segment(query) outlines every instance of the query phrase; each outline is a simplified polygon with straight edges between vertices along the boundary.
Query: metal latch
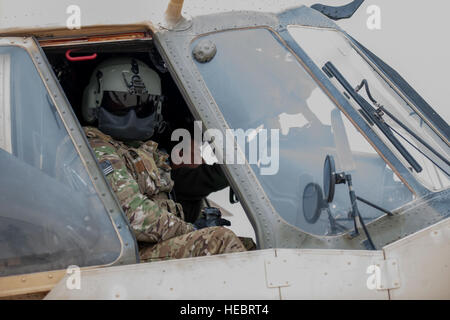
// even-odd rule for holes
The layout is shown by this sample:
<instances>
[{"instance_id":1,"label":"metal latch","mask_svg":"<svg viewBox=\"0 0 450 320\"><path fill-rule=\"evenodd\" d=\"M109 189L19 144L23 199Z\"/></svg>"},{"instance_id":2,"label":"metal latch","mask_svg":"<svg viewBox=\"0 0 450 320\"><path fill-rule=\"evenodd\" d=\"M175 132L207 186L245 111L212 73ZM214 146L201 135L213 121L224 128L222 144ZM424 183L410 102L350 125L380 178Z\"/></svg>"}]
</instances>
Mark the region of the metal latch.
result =
<instances>
[{"instance_id":1,"label":"metal latch","mask_svg":"<svg viewBox=\"0 0 450 320\"><path fill-rule=\"evenodd\" d=\"M378 260L376 263L369 266L366 271L370 275L367 280L367 287L372 290L384 290L395 289L400 287L400 276L397 259Z\"/></svg>"},{"instance_id":2,"label":"metal latch","mask_svg":"<svg viewBox=\"0 0 450 320\"><path fill-rule=\"evenodd\" d=\"M285 287L292 285L288 278L290 274L287 270L288 262L286 258L279 258L275 257L275 258L265 261L266 284L268 288Z\"/></svg>"}]
</instances>

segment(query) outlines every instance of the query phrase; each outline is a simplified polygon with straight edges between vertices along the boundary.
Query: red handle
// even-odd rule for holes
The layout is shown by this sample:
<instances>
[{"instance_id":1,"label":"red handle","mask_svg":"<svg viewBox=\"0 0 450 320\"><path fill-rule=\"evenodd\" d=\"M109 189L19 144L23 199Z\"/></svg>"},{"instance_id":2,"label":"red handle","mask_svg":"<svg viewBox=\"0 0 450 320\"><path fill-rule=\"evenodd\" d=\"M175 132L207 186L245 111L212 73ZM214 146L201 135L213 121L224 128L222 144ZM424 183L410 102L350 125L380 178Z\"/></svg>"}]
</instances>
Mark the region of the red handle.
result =
<instances>
[{"instance_id":1,"label":"red handle","mask_svg":"<svg viewBox=\"0 0 450 320\"><path fill-rule=\"evenodd\" d=\"M74 49L69 49L71 50L67 50L65 54L66 58L70 61L83 61L96 59L97 55L96 53L92 54L93 55L83 56L74 57L70 56L71 51L72 52L77 50Z\"/></svg>"}]
</instances>

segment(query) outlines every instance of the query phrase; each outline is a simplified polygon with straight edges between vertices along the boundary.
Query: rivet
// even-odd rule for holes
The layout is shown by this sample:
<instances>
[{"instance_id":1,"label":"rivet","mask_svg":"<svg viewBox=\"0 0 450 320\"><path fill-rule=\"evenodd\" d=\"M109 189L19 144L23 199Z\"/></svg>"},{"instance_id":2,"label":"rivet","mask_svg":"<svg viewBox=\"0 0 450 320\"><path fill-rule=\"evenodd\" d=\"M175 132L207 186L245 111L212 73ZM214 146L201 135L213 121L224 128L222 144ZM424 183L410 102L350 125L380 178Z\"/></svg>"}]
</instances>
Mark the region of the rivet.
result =
<instances>
[{"instance_id":1,"label":"rivet","mask_svg":"<svg viewBox=\"0 0 450 320\"><path fill-rule=\"evenodd\" d=\"M51 275L50 273L48 276L49 279L52 279L53 277L52 273Z\"/></svg>"},{"instance_id":2,"label":"rivet","mask_svg":"<svg viewBox=\"0 0 450 320\"><path fill-rule=\"evenodd\" d=\"M22 282L26 282L26 278L24 277L22 278L21 279Z\"/></svg>"}]
</instances>

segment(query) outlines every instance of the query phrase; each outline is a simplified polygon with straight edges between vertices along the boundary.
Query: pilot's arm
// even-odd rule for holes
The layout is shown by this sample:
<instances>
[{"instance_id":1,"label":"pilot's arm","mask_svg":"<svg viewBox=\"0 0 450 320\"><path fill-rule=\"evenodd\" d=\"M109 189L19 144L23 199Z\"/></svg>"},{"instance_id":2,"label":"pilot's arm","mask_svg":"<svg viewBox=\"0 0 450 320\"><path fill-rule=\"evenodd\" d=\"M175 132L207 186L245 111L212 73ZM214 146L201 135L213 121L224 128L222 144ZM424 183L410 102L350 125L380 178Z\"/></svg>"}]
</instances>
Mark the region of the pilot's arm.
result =
<instances>
[{"instance_id":1,"label":"pilot's arm","mask_svg":"<svg viewBox=\"0 0 450 320\"><path fill-rule=\"evenodd\" d=\"M100 163L107 161L111 165L113 170L106 176L123 209L126 214L137 240L146 242L155 243L162 241L191 232L195 230L192 224L186 222L158 206L157 204L144 195L140 193L138 185L136 181L128 171L123 161L114 145L102 139L95 137L95 131L90 131L86 129L88 139L97 159Z\"/></svg>"}]
</instances>

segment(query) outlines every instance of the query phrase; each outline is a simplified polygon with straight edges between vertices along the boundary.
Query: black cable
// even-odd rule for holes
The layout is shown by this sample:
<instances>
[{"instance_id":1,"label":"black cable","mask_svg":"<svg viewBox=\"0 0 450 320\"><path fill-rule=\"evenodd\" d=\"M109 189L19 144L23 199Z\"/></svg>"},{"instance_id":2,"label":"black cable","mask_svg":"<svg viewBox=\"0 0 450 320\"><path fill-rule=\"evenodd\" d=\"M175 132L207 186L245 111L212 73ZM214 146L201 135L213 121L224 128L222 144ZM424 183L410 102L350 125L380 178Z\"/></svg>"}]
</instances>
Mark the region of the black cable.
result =
<instances>
[{"instance_id":1,"label":"black cable","mask_svg":"<svg viewBox=\"0 0 450 320\"><path fill-rule=\"evenodd\" d=\"M398 119L391 113L387 110L386 110L384 106L379 106L379 110L384 113L388 115L389 117L399 125L414 138L427 148L429 150L433 153L445 163L450 166L450 162L426 142L418 136L411 130Z\"/></svg>"},{"instance_id":2,"label":"black cable","mask_svg":"<svg viewBox=\"0 0 450 320\"><path fill-rule=\"evenodd\" d=\"M389 211L370 202L371 201L365 200L365 199L358 196L356 196L357 200L358 200L376 209L385 213L390 216L394 215Z\"/></svg>"},{"instance_id":3,"label":"black cable","mask_svg":"<svg viewBox=\"0 0 450 320\"><path fill-rule=\"evenodd\" d=\"M388 124L387 125L387 126L404 140L420 153L424 156L430 161L443 172L448 176L450 176L450 174L446 171L434 161L427 155L412 143L395 129Z\"/></svg>"},{"instance_id":4,"label":"black cable","mask_svg":"<svg viewBox=\"0 0 450 320\"><path fill-rule=\"evenodd\" d=\"M376 250L376 248L367 229L363 220L363 219L360 214L358 209L357 216L358 216L362 227L365 233L369 244L371 249L374 250Z\"/></svg>"},{"instance_id":5,"label":"black cable","mask_svg":"<svg viewBox=\"0 0 450 320\"><path fill-rule=\"evenodd\" d=\"M380 116L380 111L386 114L394 121L430 151L433 153L444 162L448 165L450 165L449 161L447 160L441 155L432 147L412 131L384 107L375 100L370 92L369 85L366 79L363 79L360 85L355 88L355 91L358 92L364 85L367 95L374 105L378 108L377 111ZM424 156L448 176L450 176L448 172L441 167L427 155L406 138L395 129L386 122L384 123L393 131L409 144L420 153Z\"/></svg>"},{"instance_id":6,"label":"black cable","mask_svg":"<svg viewBox=\"0 0 450 320\"><path fill-rule=\"evenodd\" d=\"M347 184L348 187L350 200L352 208L352 215L354 222L354 234L355 236L359 234L356 219L358 217L361 225L366 236L371 250L376 250L376 248L362 218L357 204L357 197L354 190L353 189L352 178L351 174L346 174L345 177Z\"/></svg>"},{"instance_id":7,"label":"black cable","mask_svg":"<svg viewBox=\"0 0 450 320\"><path fill-rule=\"evenodd\" d=\"M373 97L371 94L368 83L369 82L365 79L363 79L360 85L355 88L356 93L357 92L364 86L367 94L370 100L376 105L378 105L378 103Z\"/></svg>"}]
</instances>

